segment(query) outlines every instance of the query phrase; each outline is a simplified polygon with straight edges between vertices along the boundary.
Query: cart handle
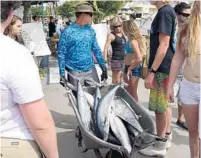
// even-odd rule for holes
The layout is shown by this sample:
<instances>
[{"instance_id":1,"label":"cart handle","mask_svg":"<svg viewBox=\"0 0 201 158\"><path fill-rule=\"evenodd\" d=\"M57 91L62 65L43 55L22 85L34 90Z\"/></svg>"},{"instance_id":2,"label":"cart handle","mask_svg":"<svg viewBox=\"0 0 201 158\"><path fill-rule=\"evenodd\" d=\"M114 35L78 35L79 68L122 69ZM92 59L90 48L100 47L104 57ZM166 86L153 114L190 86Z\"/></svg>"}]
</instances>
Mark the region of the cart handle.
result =
<instances>
[{"instance_id":1,"label":"cart handle","mask_svg":"<svg viewBox=\"0 0 201 158\"><path fill-rule=\"evenodd\" d=\"M74 91L77 91L77 88L75 86L68 82L66 78L65 77L64 83L65 89L68 90L70 89ZM85 78L84 81L88 81L93 83L95 86L100 88L104 86L105 86L105 84L101 84L95 81L91 78ZM73 75L67 71L66 71L68 76L69 74L72 78L78 82L80 80Z\"/></svg>"}]
</instances>

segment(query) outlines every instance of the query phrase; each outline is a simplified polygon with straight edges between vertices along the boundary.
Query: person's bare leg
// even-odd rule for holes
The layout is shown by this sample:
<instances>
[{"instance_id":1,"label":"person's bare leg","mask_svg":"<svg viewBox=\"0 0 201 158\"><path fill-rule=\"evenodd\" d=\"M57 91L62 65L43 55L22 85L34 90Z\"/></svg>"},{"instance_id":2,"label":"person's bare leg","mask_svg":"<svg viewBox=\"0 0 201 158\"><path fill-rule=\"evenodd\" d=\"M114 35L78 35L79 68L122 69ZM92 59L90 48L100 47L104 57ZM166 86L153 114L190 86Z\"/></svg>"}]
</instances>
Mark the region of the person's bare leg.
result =
<instances>
[{"instance_id":1,"label":"person's bare leg","mask_svg":"<svg viewBox=\"0 0 201 158\"><path fill-rule=\"evenodd\" d=\"M165 138L166 134L167 130L166 132L167 128L167 111L163 113L159 113L155 112L156 118L156 123L157 135L160 137Z\"/></svg>"},{"instance_id":2,"label":"person's bare leg","mask_svg":"<svg viewBox=\"0 0 201 158\"><path fill-rule=\"evenodd\" d=\"M182 106L178 104L178 121L180 122L184 122L185 121L184 117L183 110Z\"/></svg>"},{"instance_id":3,"label":"person's bare leg","mask_svg":"<svg viewBox=\"0 0 201 158\"><path fill-rule=\"evenodd\" d=\"M167 109L166 114L167 120L166 133L171 133L171 129L170 129L172 117L172 108L170 107L168 108Z\"/></svg>"},{"instance_id":4,"label":"person's bare leg","mask_svg":"<svg viewBox=\"0 0 201 158\"><path fill-rule=\"evenodd\" d=\"M112 83L116 84L120 82L120 71L118 70L113 70L112 73Z\"/></svg>"},{"instance_id":5,"label":"person's bare leg","mask_svg":"<svg viewBox=\"0 0 201 158\"><path fill-rule=\"evenodd\" d=\"M131 86L131 80L128 80L127 76L128 75L124 74L124 83L125 81L128 85L128 87L126 87L126 89L131 96L132 87Z\"/></svg>"},{"instance_id":6,"label":"person's bare leg","mask_svg":"<svg viewBox=\"0 0 201 158\"><path fill-rule=\"evenodd\" d=\"M198 121L199 117L198 114L199 110L199 106L197 105L184 105L183 108L184 115L188 125L189 137L189 142L191 154L191 158L199 158L199 143L198 126Z\"/></svg>"},{"instance_id":7,"label":"person's bare leg","mask_svg":"<svg viewBox=\"0 0 201 158\"><path fill-rule=\"evenodd\" d=\"M131 94L132 96L135 100L137 103L139 101L138 98L137 90L138 86L139 78L137 77L132 77L131 80Z\"/></svg>"}]
</instances>

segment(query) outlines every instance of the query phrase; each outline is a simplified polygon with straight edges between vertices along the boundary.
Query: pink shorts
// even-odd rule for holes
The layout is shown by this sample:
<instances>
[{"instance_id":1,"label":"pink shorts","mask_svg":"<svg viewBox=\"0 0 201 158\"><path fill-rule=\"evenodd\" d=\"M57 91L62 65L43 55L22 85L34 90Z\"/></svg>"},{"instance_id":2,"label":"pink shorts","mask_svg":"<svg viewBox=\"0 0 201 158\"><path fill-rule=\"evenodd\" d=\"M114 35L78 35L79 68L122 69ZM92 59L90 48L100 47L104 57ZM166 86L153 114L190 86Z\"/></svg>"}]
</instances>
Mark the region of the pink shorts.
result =
<instances>
[{"instance_id":1,"label":"pink shorts","mask_svg":"<svg viewBox=\"0 0 201 158\"><path fill-rule=\"evenodd\" d=\"M113 60L112 58L111 63L111 69L112 71L117 70L123 70L124 66L124 60Z\"/></svg>"}]
</instances>

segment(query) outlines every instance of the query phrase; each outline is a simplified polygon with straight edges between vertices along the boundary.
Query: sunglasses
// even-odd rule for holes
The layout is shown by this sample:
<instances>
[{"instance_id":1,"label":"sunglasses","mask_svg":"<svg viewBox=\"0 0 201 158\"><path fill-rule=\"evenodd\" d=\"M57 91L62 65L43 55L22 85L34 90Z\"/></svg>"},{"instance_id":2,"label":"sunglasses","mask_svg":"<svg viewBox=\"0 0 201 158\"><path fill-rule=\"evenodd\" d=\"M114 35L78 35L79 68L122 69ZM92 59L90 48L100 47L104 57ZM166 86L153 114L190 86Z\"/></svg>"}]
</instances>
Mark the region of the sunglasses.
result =
<instances>
[{"instance_id":1,"label":"sunglasses","mask_svg":"<svg viewBox=\"0 0 201 158\"><path fill-rule=\"evenodd\" d=\"M84 12L84 14L86 14L90 16L91 18L93 15L93 13L88 12Z\"/></svg>"},{"instance_id":2,"label":"sunglasses","mask_svg":"<svg viewBox=\"0 0 201 158\"><path fill-rule=\"evenodd\" d=\"M186 13L179 12L179 15L183 15L182 16L187 18L188 16L189 18L190 14Z\"/></svg>"},{"instance_id":3,"label":"sunglasses","mask_svg":"<svg viewBox=\"0 0 201 158\"><path fill-rule=\"evenodd\" d=\"M116 25L118 26L114 26L114 28L118 28L123 26L121 25Z\"/></svg>"}]
</instances>

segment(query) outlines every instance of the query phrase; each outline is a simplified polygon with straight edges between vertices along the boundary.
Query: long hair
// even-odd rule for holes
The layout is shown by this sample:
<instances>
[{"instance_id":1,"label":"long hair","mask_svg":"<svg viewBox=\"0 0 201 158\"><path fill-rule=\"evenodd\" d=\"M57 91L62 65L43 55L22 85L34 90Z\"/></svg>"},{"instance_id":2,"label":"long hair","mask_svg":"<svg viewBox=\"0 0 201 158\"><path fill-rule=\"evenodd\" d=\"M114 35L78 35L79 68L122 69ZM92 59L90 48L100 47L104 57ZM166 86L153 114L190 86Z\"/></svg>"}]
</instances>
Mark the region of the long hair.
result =
<instances>
[{"instance_id":1,"label":"long hair","mask_svg":"<svg viewBox=\"0 0 201 158\"><path fill-rule=\"evenodd\" d=\"M189 20L189 24L180 32L179 39L179 49L182 49L183 45L183 39L185 42L184 44L187 46L183 49L185 49L185 55L191 59L192 61L193 64L195 62L193 62L196 58L196 55L199 54L200 49L199 45L200 41L200 7L196 5L196 1L195 3Z\"/></svg>"},{"instance_id":2,"label":"long hair","mask_svg":"<svg viewBox=\"0 0 201 158\"><path fill-rule=\"evenodd\" d=\"M129 40L135 40L137 41L142 55L145 55L145 44L142 37L140 33L140 31L138 27L134 21L132 20L127 20L129 21L124 21L123 24L123 29L124 33L128 36Z\"/></svg>"},{"instance_id":3,"label":"long hair","mask_svg":"<svg viewBox=\"0 0 201 158\"><path fill-rule=\"evenodd\" d=\"M201 27L200 22L200 6L197 5L195 1L194 7L192 11L191 18L190 16L189 24L187 30L186 37L187 37L186 41L187 47L187 56L194 60L199 53L200 49L199 45L200 43L200 25Z\"/></svg>"},{"instance_id":4,"label":"long hair","mask_svg":"<svg viewBox=\"0 0 201 158\"><path fill-rule=\"evenodd\" d=\"M22 21L22 19L17 16L13 16L13 18L11 22L7 28L5 29L4 34L12 38L15 38L17 37L14 37L13 32L13 25L15 25L18 20Z\"/></svg>"}]
</instances>

